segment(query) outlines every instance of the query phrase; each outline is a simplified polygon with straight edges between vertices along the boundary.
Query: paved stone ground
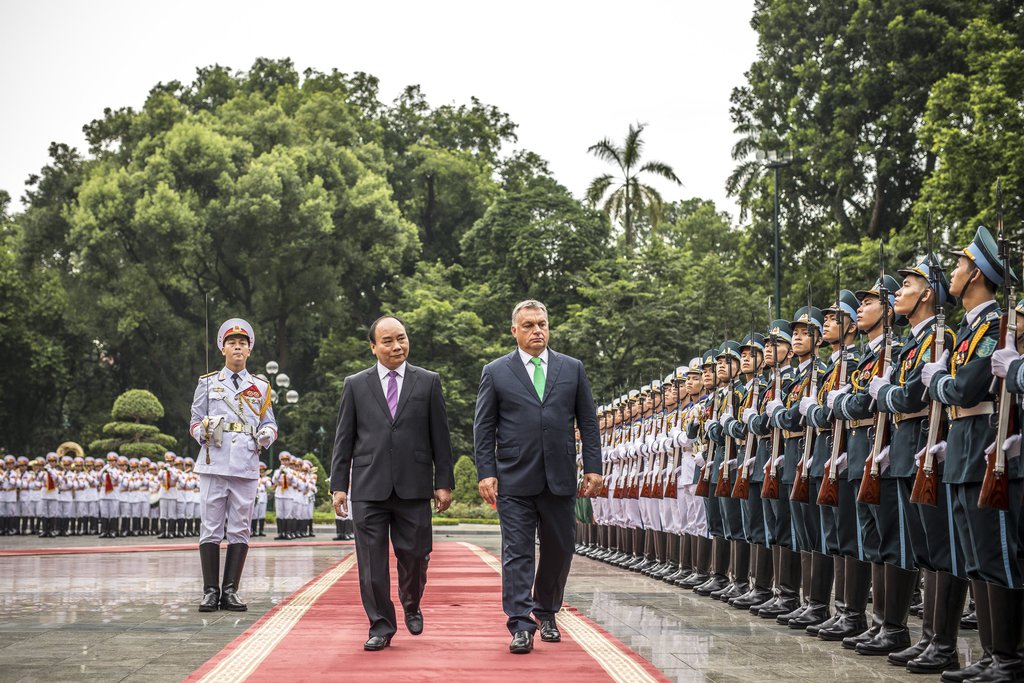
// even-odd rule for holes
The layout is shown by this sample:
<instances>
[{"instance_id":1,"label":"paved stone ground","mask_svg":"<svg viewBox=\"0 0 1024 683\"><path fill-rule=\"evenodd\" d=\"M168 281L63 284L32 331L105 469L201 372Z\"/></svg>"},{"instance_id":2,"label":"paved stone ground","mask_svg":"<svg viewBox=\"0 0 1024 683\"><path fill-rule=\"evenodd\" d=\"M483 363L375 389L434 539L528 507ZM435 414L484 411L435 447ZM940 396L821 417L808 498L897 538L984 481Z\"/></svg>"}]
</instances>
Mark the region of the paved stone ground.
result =
<instances>
[{"instance_id":1,"label":"paved stone ground","mask_svg":"<svg viewBox=\"0 0 1024 683\"><path fill-rule=\"evenodd\" d=\"M205 662L272 607L351 551L351 544L317 547L298 547L282 542L280 547L250 550L241 592L250 609L245 613L200 614L194 610L199 597L198 559L192 551L0 557L0 681L178 681ZM938 677L912 675L877 658L867 658L712 601L647 578L577 556L567 587L566 600L677 681L929 681ZM0 549L91 545L179 543L148 538L99 541L93 537L46 539L7 537L0 540ZM471 541L497 554L501 546L497 527L436 527L435 539ZM975 632L961 634L961 652L972 660L981 650ZM328 540L334 531L323 527L315 540ZM921 620L910 618L915 639Z\"/></svg>"}]
</instances>

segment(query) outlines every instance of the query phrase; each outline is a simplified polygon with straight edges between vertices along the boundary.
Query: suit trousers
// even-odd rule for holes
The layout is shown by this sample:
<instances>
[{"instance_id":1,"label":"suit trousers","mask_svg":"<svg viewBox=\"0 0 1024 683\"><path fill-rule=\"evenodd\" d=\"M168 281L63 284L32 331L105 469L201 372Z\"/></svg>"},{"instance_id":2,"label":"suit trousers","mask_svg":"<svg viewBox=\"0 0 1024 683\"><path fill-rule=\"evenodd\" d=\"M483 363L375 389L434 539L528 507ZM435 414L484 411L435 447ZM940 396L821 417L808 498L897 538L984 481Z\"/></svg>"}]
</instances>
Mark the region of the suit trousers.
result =
<instances>
[{"instance_id":1,"label":"suit trousers","mask_svg":"<svg viewBox=\"0 0 1024 683\"><path fill-rule=\"evenodd\" d=\"M531 612L541 621L551 620L561 608L565 586L574 553L575 536L574 513L575 495L554 495L546 487L541 493L533 496L498 495L497 506L501 527L502 543L502 601L509 632L528 631L533 634L538 624L530 617ZM535 540L539 537L539 559L535 565Z\"/></svg>"},{"instance_id":2,"label":"suit trousers","mask_svg":"<svg viewBox=\"0 0 1024 683\"><path fill-rule=\"evenodd\" d=\"M361 599L370 624L369 635L389 637L397 632L396 612L391 596L388 541L389 537L397 561L399 598L406 613L414 613L418 610L426 581L427 568L432 547L432 532L430 499L401 499L393 491L389 498L379 501L352 501L351 508L355 532L355 544Z\"/></svg>"}]
</instances>

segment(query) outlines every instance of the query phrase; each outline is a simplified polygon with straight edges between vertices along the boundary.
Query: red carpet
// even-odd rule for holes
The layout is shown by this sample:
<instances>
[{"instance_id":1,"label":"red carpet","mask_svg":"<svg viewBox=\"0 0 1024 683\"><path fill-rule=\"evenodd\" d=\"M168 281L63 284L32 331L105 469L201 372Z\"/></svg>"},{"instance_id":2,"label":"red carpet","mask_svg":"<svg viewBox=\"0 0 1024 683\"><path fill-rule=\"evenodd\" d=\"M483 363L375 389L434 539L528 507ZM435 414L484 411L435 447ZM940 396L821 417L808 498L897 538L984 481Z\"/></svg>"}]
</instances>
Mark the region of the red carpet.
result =
<instances>
[{"instance_id":1,"label":"red carpet","mask_svg":"<svg viewBox=\"0 0 1024 683\"><path fill-rule=\"evenodd\" d=\"M198 540L189 543L138 545L83 546L79 547L41 547L17 549L0 549L0 557L73 554L124 553L195 550L198 548ZM353 545L352 541L300 541L296 540L279 542L267 541L250 543L249 548L315 547L320 546L340 546ZM222 543L220 547L226 547L226 543Z\"/></svg>"},{"instance_id":2,"label":"red carpet","mask_svg":"<svg viewBox=\"0 0 1024 683\"><path fill-rule=\"evenodd\" d=\"M536 637L534 653L522 657L508 653L509 635L502 610L497 560L469 543L435 542L423 604L425 630L421 636L410 636L402 623L390 647L380 652L365 652L362 648L369 627L359 599L357 571L351 554L266 615L188 678L195 681L265 681L269 682L331 680L372 681L533 681L665 681L662 673L570 607L558 615L563 642L548 644ZM392 584L396 575L392 557ZM402 609L394 596L400 618Z\"/></svg>"}]
</instances>

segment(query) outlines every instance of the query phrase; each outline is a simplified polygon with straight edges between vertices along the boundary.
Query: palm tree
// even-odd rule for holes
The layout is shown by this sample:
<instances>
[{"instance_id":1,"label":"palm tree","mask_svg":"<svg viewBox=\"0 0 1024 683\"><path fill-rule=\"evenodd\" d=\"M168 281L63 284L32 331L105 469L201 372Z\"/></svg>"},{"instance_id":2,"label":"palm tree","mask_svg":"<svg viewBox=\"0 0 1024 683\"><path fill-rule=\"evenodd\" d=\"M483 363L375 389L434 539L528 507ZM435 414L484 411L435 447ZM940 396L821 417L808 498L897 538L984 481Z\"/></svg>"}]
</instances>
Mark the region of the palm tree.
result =
<instances>
[{"instance_id":1,"label":"palm tree","mask_svg":"<svg viewBox=\"0 0 1024 683\"><path fill-rule=\"evenodd\" d=\"M602 208L611 221L618 221L623 227L626 246L632 247L636 240L634 225L634 215L647 213L652 227L656 227L662 213L663 200L658 191L652 187L641 182L640 174L649 173L678 184L682 184L672 168L667 164L651 160L640 165L640 158L644 143L640 136L646 124L630 125L624 144L620 147L606 138L591 146L588 151L603 160L612 162L618 166L620 175L604 174L594 179L587 189L586 200L594 207L608 194Z\"/></svg>"}]
</instances>

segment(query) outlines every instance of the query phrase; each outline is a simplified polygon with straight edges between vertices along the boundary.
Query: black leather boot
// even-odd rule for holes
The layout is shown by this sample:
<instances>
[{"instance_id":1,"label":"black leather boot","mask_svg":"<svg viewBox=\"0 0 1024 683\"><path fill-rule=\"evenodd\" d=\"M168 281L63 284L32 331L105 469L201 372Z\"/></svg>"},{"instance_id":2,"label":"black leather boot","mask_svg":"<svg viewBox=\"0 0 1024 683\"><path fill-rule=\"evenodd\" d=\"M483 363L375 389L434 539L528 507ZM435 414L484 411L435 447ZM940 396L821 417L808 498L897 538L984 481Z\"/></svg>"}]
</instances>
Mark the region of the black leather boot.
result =
<instances>
[{"instance_id":1,"label":"black leather boot","mask_svg":"<svg viewBox=\"0 0 1024 683\"><path fill-rule=\"evenodd\" d=\"M331 540L340 541L345 540L343 536L343 520L338 518L335 519L336 531L336 536Z\"/></svg>"},{"instance_id":2,"label":"black leather boot","mask_svg":"<svg viewBox=\"0 0 1024 683\"><path fill-rule=\"evenodd\" d=\"M823 640L830 641L841 641L846 638L860 635L868 629L866 614L866 609L871 571L871 565L852 557L845 557L844 611L839 620L831 626L819 628L818 637Z\"/></svg>"},{"instance_id":3,"label":"black leather boot","mask_svg":"<svg viewBox=\"0 0 1024 683\"><path fill-rule=\"evenodd\" d=\"M717 600L721 600L723 595L728 594L735 595L735 584L737 573L735 566L736 565L735 542L726 538L723 542L729 548L728 563L727 568L724 573L728 580L725 586L710 593L709 597Z\"/></svg>"},{"instance_id":4,"label":"black leather boot","mask_svg":"<svg viewBox=\"0 0 1024 683\"><path fill-rule=\"evenodd\" d=\"M760 608L757 613L761 618L770 619L776 619L781 615L791 613L800 606L801 563L799 553L783 547L779 550L779 582L777 599L772 603Z\"/></svg>"},{"instance_id":5,"label":"black leather boot","mask_svg":"<svg viewBox=\"0 0 1024 683\"><path fill-rule=\"evenodd\" d=\"M729 604L738 609L749 609L756 605L761 605L767 602L773 597L772 587L772 556L770 547L759 544L750 545L753 561L753 569L748 592L730 600Z\"/></svg>"},{"instance_id":6,"label":"black leather boot","mask_svg":"<svg viewBox=\"0 0 1024 683\"><path fill-rule=\"evenodd\" d=\"M204 543L199 546L204 588L204 596L198 610L200 612L212 612L218 610L220 598L219 577L219 543Z\"/></svg>"},{"instance_id":7,"label":"black leather boot","mask_svg":"<svg viewBox=\"0 0 1024 683\"><path fill-rule=\"evenodd\" d=\"M787 613L780 615L776 618L776 622L781 625L788 625L789 621L803 614L810 607L810 584L812 576L812 554L808 551L799 551L800 569L800 599L795 609Z\"/></svg>"},{"instance_id":8,"label":"black leather boot","mask_svg":"<svg viewBox=\"0 0 1024 683\"><path fill-rule=\"evenodd\" d=\"M258 522L259 531L257 535L261 537L265 537L265 518L261 517Z\"/></svg>"},{"instance_id":9,"label":"black leather boot","mask_svg":"<svg viewBox=\"0 0 1024 683\"><path fill-rule=\"evenodd\" d=\"M309 518L306 522L307 528L307 537L314 538L315 536L313 524L313 520Z\"/></svg>"},{"instance_id":10,"label":"black leather boot","mask_svg":"<svg viewBox=\"0 0 1024 683\"><path fill-rule=\"evenodd\" d=\"M922 627L921 636L917 643L905 649L890 653L887 658L890 663L899 666L905 666L911 660L922 654L930 643L934 635L934 618L936 587L936 573L928 569L921 568L921 572L923 580L922 601Z\"/></svg>"},{"instance_id":11,"label":"black leather boot","mask_svg":"<svg viewBox=\"0 0 1024 683\"><path fill-rule=\"evenodd\" d=\"M869 656L880 656L910 647L910 635L907 623L911 601L918 582L918 570L906 570L886 562L884 566L885 580L885 619L882 629L870 641L858 644L855 649L858 654Z\"/></svg>"},{"instance_id":12,"label":"black leather boot","mask_svg":"<svg viewBox=\"0 0 1024 683\"><path fill-rule=\"evenodd\" d=\"M1021 638L1024 633L1024 589L1013 589L989 583L987 614L979 610L978 614L979 626L983 619L989 620L992 636L992 660L990 665L981 673L969 679L969 683L1017 683L1024 680L1024 643Z\"/></svg>"},{"instance_id":13,"label":"black leather boot","mask_svg":"<svg viewBox=\"0 0 1024 683\"><path fill-rule=\"evenodd\" d=\"M680 555L679 536L673 533L664 532L662 535L663 539L664 555L663 565L662 569L652 575L652 578L663 580L670 576L678 574L680 570Z\"/></svg>"},{"instance_id":14,"label":"black leather boot","mask_svg":"<svg viewBox=\"0 0 1024 683\"><path fill-rule=\"evenodd\" d=\"M354 520L346 519L344 523L345 525L345 532L346 540L355 540L354 525Z\"/></svg>"},{"instance_id":15,"label":"black leather boot","mask_svg":"<svg viewBox=\"0 0 1024 683\"><path fill-rule=\"evenodd\" d=\"M277 534L274 538L274 540L286 540L286 536L284 534L284 520L280 518L276 519Z\"/></svg>"},{"instance_id":16,"label":"black leather boot","mask_svg":"<svg viewBox=\"0 0 1024 683\"><path fill-rule=\"evenodd\" d=\"M724 588L729 582L726 574L729 563L730 548L725 538L715 537L712 542L713 567L711 577L702 584L693 589L698 595L709 596L712 592Z\"/></svg>"},{"instance_id":17,"label":"black leather boot","mask_svg":"<svg viewBox=\"0 0 1024 683\"><path fill-rule=\"evenodd\" d=\"M969 585L968 581L946 572L936 572L933 578L933 604L931 618L932 637L923 651L905 664L909 672L917 673L939 673L945 671L960 669L957 642L961 616ZM987 629L981 643L986 646ZM927 578L925 585L927 597L928 589ZM986 656L990 650L985 648ZM928 618L928 609L924 614Z\"/></svg>"},{"instance_id":18,"label":"black leather boot","mask_svg":"<svg viewBox=\"0 0 1024 683\"><path fill-rule=\"evenodd\" d=\"M706 536L692 536L695 545L694 560L694 570L687 576L676 581L676 585L684 588L691 589L706 582L710 576L710 570L713 544L711 539Z\"/></svg>"},{"instance_id":19,"label":"black leather boot","mask_svg":"<svg viewBox=\"0 0 1024 683\"><path fill-rule=\"evenodd\" d=\"M811 574L808 607L798 616L790 619L788 626L793 629L806 629L810 626L818 625L828 620L831 614L829 605L833 581L833 561L831 556L816 552L811 552Z\"/></svg>"},{"instance_id":20,"label":"black leather boot","mask_svg":"<svg viewBox=\"0 0 1024 683\"><path fill-rule=\"evenodd\" d=\"M942 680L952 683L960 683L983 673L993 663L993 648L994 638L991 619L986 618L979 618L977 624L978 633L982 648L982 657L965 668L957 670L948 670L942 673ZM986 582L980 580L972 579L970 583L970 589L974 596L975 608L978 615L990 615L989 596Z\"/></svg>"},{"instance_id":21,"label":"black leather boot","mask_svg":"<svg viewBox=\"0 0 1024 683\"><path fill-rule=\"evenodd\" d=\"M822 628L828 628L836 624L842 617L845 611L845 602L844 598L845 588L845 562L846 558L840 555L831 555L833 566L832 572L833 578L834 602L834 610L831 617L820 623L807 626L805 630L807 634L816 637Z\"/></svg>"},{"instance_id":22,"label":"black leather boot","mask_svg":"<svg viewBox=\"0 0 1024 683\"><path fill-rule=\"evenodd\" d=\"M743 596L750 590L750 570L751 546L744 540L732 540L731 545L731 553L733 580L728 588L717 597L724 602Z\"/></svg>"},{"instance_id":23,"label":"black leather boot","mask_svg":"<svg viewBox=\"0 0 1024 683\"><path fill-rule=\"evenodd\" d=\"M884 621L885 590L884 565L880 563L871 563L870 567L872 608L871 625L860 635L843 638L842 648L854 650L858 644L868 642L874 638L882 628Z\"/></svg>"},{"instance_id":24,"label":"black leather boot","mask_svg":"<svg viewBox=\"0 0 1024 683\"><path fill-rule=\"evenodd\" d=\"M223 582L221 588L220 608L229 611L247 611L247 606L238 599L237 592L249 545L241 543L227 545Z\"/></svg>"}]
</instances>

